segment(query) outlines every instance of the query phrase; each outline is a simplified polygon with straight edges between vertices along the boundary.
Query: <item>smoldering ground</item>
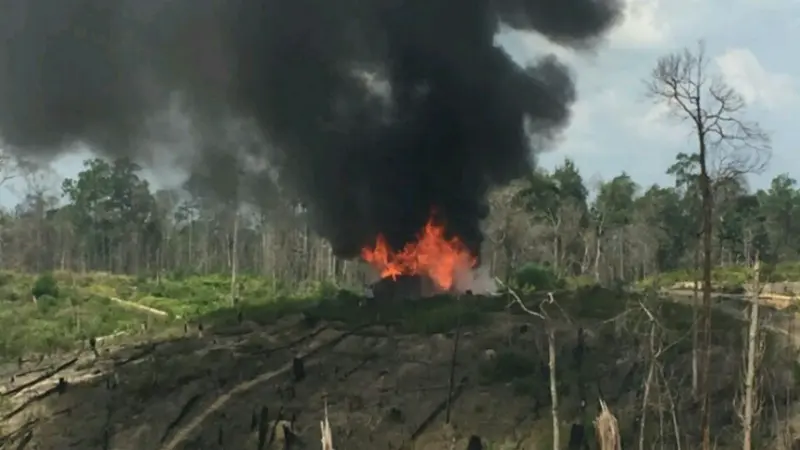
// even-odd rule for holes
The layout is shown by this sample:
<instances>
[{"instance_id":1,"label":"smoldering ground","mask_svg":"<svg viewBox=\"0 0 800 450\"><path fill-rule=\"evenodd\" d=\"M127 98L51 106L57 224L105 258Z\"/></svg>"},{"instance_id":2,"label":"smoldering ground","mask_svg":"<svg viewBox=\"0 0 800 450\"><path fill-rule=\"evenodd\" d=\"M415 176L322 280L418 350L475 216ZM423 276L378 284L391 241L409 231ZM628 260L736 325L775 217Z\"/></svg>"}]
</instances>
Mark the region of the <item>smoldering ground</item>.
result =
<instances>
[{"instance_id":1,"label":"smoldering ground","mask_svg":"<svg viewBox=\"0 0 800 450\"><path fill-rule=\"evenodd\" d=\"M491 185L506 183L530 170L534 156L567 124L576 89L567 68L548 55L529 67L519 68L494 41L500 23L518 29L533 30L558 43L576 48L593 44L619 17L621 0L116 0L1 0L0 5L0 130L6 148L28 156L50 157L81 144L107 156L127 156L143 162L164 160L165 153L189 170L203 174L196 178L222 196L239 195L236 179L244 172L255 178L253 196L262 196L268 169L289 192L308 207L317 230L331 241L338 255L350 256L381 231L394 246L404 243L423 225L434 206L447 227L475 248L480 242L479 222L486 214L485 193ZM191 119L183 128L175 127L175 117Z\"/></svg>"}]
</instances>

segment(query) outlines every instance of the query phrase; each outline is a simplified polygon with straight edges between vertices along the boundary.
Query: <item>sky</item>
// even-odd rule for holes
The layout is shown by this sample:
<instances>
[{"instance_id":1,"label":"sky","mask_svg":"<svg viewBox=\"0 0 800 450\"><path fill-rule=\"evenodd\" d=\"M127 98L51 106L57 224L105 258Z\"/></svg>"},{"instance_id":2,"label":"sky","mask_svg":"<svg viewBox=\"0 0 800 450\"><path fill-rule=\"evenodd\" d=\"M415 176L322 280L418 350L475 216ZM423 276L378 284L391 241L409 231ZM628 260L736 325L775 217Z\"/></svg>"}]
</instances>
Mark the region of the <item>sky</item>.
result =
<instances>
[{"instance_id":1,"label":"sky","mask_svg":"<svg viewBox=\"0 0 800 450\"><path fill-rule=\"evenodd\" d=\"M579 53L550 44L537 35L526 33L505 33L497 39L521 65L551 52L573 69L578 84L578 100L573 109L573 119L556 147L538 158L541 167L551 169L570 157L591 185L610 179L624 171L645 188L653 184L669 185L674 182L665 172L678 152L696 152L690 129L646 97L645 82L659 57L689 47L695 49L700 38L705 41L710 70L738 91L747 102L746 118L759 122L772 138L772 157L762 174L748 177L754 189L767 187L774 176L781 173L800 174L800 158L795 157L800 136L800 128L793 122L800 117L800 59L791 57L790 47L800 41L800 0L626 0L625 18L592 54ZM85 153L65 156L51 163L52 176L39 176L34 182L56 191L62 178L73 176L81 170ZM9 206L16 202L30 180L16 178L0 189L0 205ZM155 187L170 187L181 180L163 170L144 174Z\"/></svg>"}]
</instances>

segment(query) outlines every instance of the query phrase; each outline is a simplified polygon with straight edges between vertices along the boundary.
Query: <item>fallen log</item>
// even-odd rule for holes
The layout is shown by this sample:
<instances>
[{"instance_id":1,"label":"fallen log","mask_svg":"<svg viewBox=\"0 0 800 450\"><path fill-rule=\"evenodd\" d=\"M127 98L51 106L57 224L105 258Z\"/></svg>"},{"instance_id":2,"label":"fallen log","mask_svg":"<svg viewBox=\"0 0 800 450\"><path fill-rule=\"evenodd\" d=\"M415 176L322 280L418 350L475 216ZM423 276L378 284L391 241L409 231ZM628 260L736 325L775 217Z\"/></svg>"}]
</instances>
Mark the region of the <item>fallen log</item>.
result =
<instances>
[{"instance_id":1,"label":"fallen log","mask_svg":"<svg viewBox=\"0 0 800 450\"><path fill-rule=\"evenodd\" d=\"M452 404L462 394L465 387L466 387L467 378L466 376L462 378L457 386L453 391L452 396L449 395L435 407L431 413L422 421L412 434L410 438L412 442L419 438L436 419L447 407L448 403Z\"/></svg>"},{"instance_id":2,"label":"fallen log","mask_svg":"<svg viewBox=\"0 0 800 450\"><path fill-rule=\"evenodd\" d=\"M255 386L272 380L290 372L293 366L292 359L278 369L263 373L255 378L240 383L221 395L212 403L206 407L188 423L175 430L171 439L165 444L161 446L159 450L174 450L181 447L184 443L205 421L209 416L224 406L230 399L243 393ZM305 360L333 347L349 336L362 329L374 323L368 323L338 335L338 336L316 346L299 356ZM312 360L307 362L307 367L321 362Z\"/></svg>"},{"instance_id":3,"label":"fallen log","mask_svg":"<svg viewBox=\"0 0 800 450\"><path fill-rule=\"evenodd\" d=\"M72 366L78 362L78 358L76 357L44 374L30 381L0 394L1 397L6 397L14 395L26 389L44 381L52 377L62 371Z\"/></svg>"},{"instance_id":4,"label":"fallen log","mask_svg":"<svg viewBox=\"0 0 800 450\"><path fill-rule=\"evenodd\" d=\"M110 300L122 306L140 310L145 312L163 317L169 317L169 313L164 311L134 302L129 301L114 297L109 297Z\"/></svg>"},{"instance_id":5,"label":"fallen log","mask_svg":"<svg viewBox=\"0 0 800 450\"><path fill-rule=\"evenodd\" d=\"M21 440L24 441L25 437L29 435L33 432L34 426L39 422L39 418L28 421L21 426L17 429L7 434L0 437L0 445L2 449L5 445L14 443Z\"/></svg>"},{"instance_id":6,"label":"fallen log","mask_svg":"<svg viewBox=\"0 0 800 450\"><path fill-rule=\"evenodd\" d=\"M3 416L2 419L3 421L7 421L13 418L22 412L30 406L38 402L47 398L56 393L63 392L61 385L58 385L51 388L46 391L36 395L30 398L23 403L19 406Z\"/></svg>"},{"instance_id":7,"label":"fallen log","mask_svg":"<svg viewBox=\"0 0 800 450\"><path fill-rule=\"evenodd\" d=\"M123 360L114 362L114 367L118 368L128 364L132 362L143 358L149 355L154 352L157 348L157 344L150 344L142 350L134 354Z\"/></svg>"},{"instance_id":8,"label":"fallen log","mask_svg":"<svg viewBox=\"0 0 800 450\"><path fill-rule=\"evenodd\" d=\"M160 441L161 445L169 438L173 431L189 414L199 403L199 401L202 397L202 394L195 394L186 402L179 412L179 413L168 425Z\"/></svg>"}]
</instances>

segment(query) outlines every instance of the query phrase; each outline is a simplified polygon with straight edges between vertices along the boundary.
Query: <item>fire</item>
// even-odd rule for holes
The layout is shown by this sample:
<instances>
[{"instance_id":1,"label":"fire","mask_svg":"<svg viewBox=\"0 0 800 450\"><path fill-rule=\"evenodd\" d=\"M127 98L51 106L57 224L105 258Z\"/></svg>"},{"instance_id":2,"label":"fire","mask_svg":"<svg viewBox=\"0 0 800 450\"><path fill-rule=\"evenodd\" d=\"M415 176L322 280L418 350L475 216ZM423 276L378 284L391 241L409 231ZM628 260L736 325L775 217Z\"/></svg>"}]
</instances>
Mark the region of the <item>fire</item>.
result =
<instances>
[{"instance_id":1,"label":"fire","mask_svg":"<svg viewBox=\"0 0 800 450\"><path fill-rule=\"evenodd\" d=\"M362 258L379 271L381 278L396 277L402 275L420 275L427 276L441 289L446 291L453 287L456 275L470 270L476 265L477 261L459 238L455 237L446 239L444 226L434 223L433 218L429 220L417 236L417 241L406 244L401 251L394 251L388 244L383 235L378 235L374 248L365 247L361 252Z\"/></svg>"}]
</instances>

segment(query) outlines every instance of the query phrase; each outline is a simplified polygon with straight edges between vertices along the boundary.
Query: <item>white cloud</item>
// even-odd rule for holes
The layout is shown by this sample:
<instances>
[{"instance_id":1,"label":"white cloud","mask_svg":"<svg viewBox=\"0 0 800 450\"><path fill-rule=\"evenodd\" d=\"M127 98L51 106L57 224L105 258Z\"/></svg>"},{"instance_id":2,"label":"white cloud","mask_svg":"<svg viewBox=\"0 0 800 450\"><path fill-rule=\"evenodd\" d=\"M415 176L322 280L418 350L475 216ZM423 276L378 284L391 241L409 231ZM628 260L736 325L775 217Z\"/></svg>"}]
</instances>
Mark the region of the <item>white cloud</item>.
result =
<instances>
[{"instance_id":1,"label":"white cloud","mask_svg":"<svg viewBox=\"0 0 800 450\"><path fill-rule=\"evenodd\" d=\"M635 49L652 47L660 45L666 42L670 35L670 26L664 21L661 0L624 0L624 16L609 34L608 40L612 47L623 49ZM505 44L511 43L515 50L529 57L533 55L554 54L561 60L568 63L573 63L583 57L592 56L591 52L582 52L560 46L549 41L537 33L519 31L501 27L501 41Z\"/></svg>"},{"instance_id":2,"label":"white cloud","mask_svg":"<svg viewBox=\"0 0 800 450\"><path fill-rule=\"evenodd\" d=\"M607 133L615 124L619 115L624 113L624 109L628 106L614 89L606 89L592 95L585 95L572 106L572 118L569 126L565 131L563 138L558 147L560 152L564 151L571 156L593 155L609 151L597 143L601 133Z\"/></svg>"},{"instance_id":3,"label":"white cloud","mask_svg":"<svg viewBox=\"0 0 800 450\"><path fill-rule=\"evenodd\" d=\"M517 62L524 65L537 59L545 55L552 54L556 56L562 62L572 65L577 60L577 54L571 49L552 43L542 36L533 32L527 32L509 29L504 29L501 33L501 41L509 52L510 51Z\"/></svg>"},{"instance_id":4,"label":"white cloud","mask_svg":"<svg viewBox=\"0 0 800 450\"><path fill-rule=\"evenodd\" d=\"M742 95L747 103L758 103L769 108L776 108L789 105L797 100L797 84L795 79L787 74L768 72L760 63L755 55L749 49L737 48L728 51L716 58L716 62L723 74L725 81Z\"/></svg>"},{"instance_id":5,"label":"white cloud","mask_svg":"<svg viewBox=\"0 0 800 450\"><path fill-rule=\"evenodd\" d=\"M571 107L571 119L570 123L564 132L562 139L559 143L558 148L566 148L575 153L584 153L592 151L591 138L592 121L594 109L590 102L579 100Z\"/></svg>"},{"instance_id":6,"label":"white cloud","mask_svg":"<svg viewBox=\"0 0 800 450\"><path fill-rule=\"evenodd\" d=\"M675 145L684 142L687 138L688 133L685 128L680 126L678 119L671 112L669 106L663 103L657 103L643 109L641 105L636 105L627 111L627 116L624 121L629 130L639 137L649 141Z\"/></svg>"},{"instance_id":7,"label":"white cloud","mask_svg":"<svg viewBox=\"0 0 800 450\"><path fill-rule=\"evenodd\" d=\"M612 46L619 48L644 48L657 46L667 41L670 35L670 26L664 21L661 9L660 0L625 0L624 13L624 20L611 32L610 39Z\"/></svg>"},{"instance_id":8,"label":"white cloud","mask_svg":"<svg viewBox=\"0 0 800 450\"><path fill-rule=\"evenodd\" d=\"M776 11L793 8L799 6L800 6L800 1L796 0L743 0L743 4L749 6L762 10L771 10Z\"/></svg>"}]
</instances>

